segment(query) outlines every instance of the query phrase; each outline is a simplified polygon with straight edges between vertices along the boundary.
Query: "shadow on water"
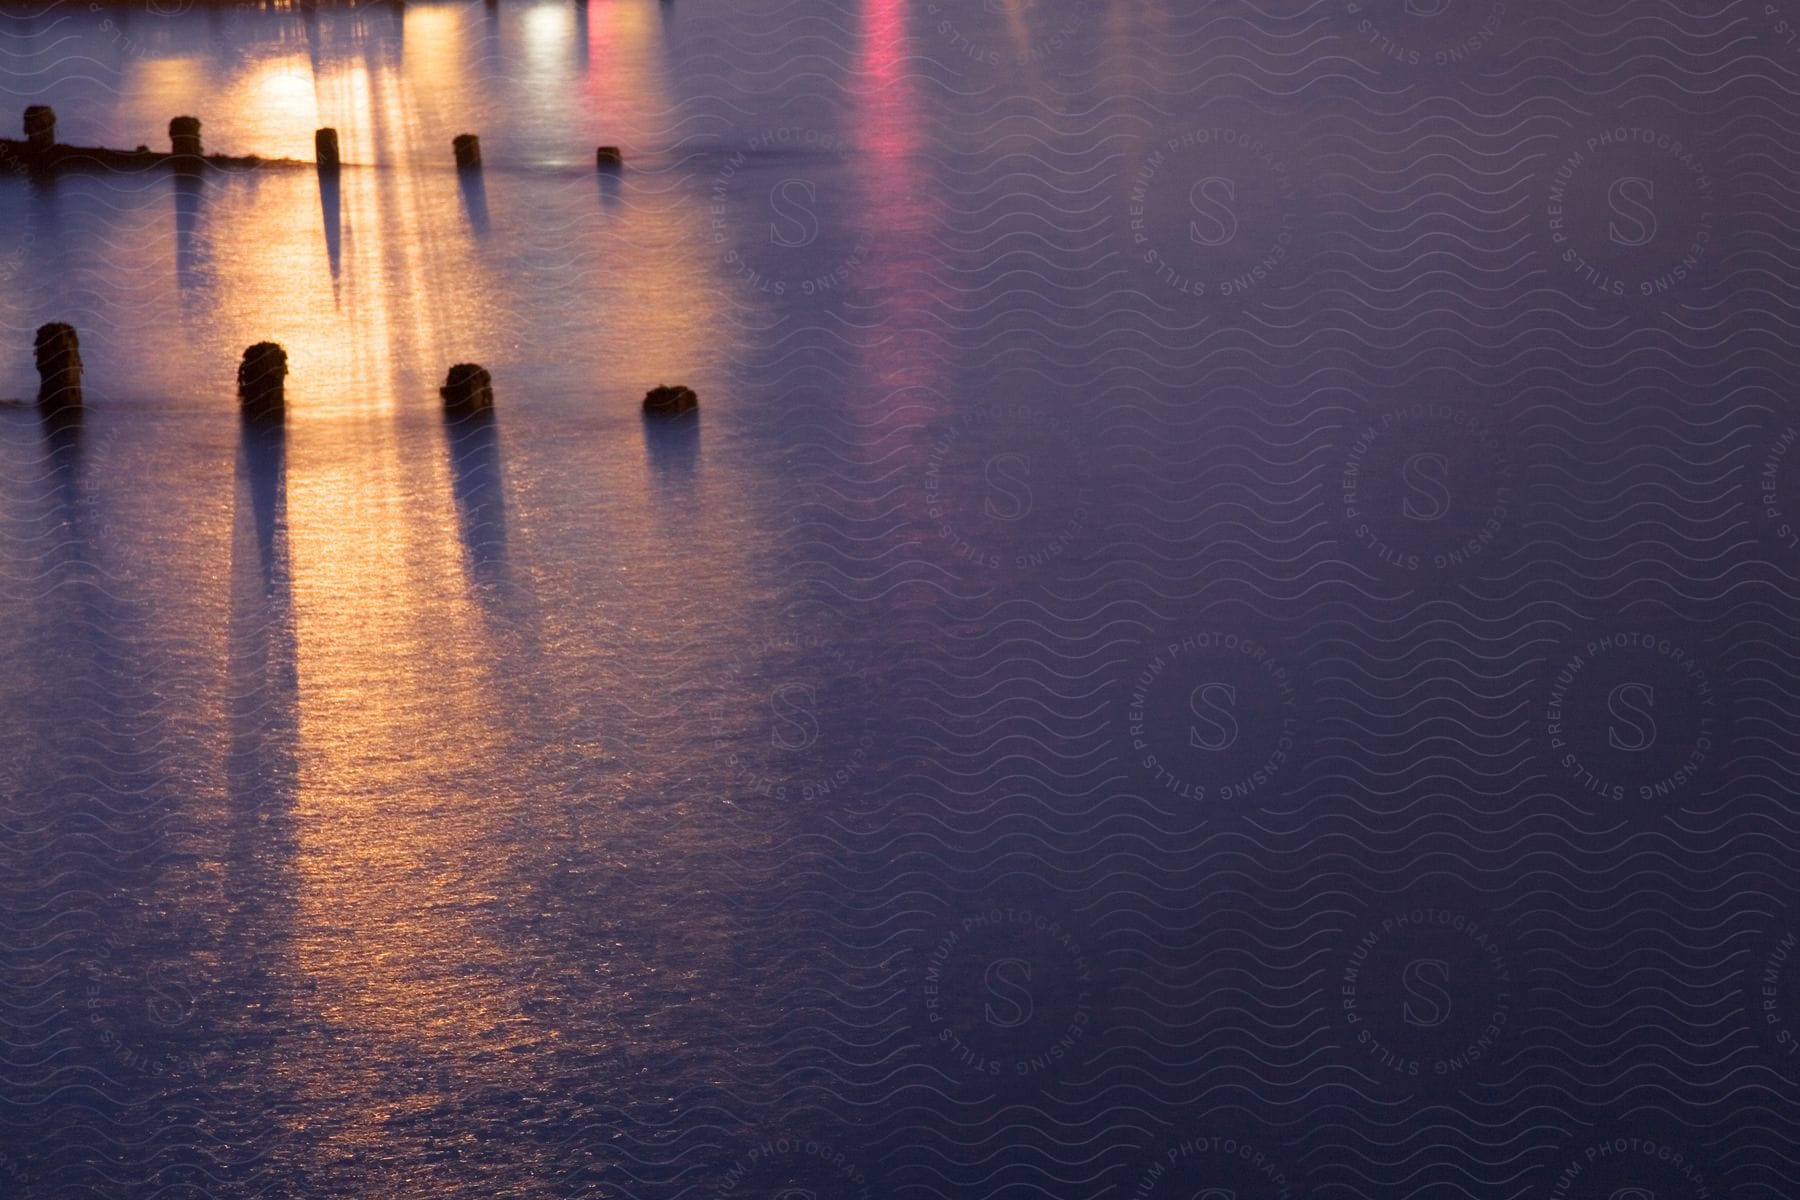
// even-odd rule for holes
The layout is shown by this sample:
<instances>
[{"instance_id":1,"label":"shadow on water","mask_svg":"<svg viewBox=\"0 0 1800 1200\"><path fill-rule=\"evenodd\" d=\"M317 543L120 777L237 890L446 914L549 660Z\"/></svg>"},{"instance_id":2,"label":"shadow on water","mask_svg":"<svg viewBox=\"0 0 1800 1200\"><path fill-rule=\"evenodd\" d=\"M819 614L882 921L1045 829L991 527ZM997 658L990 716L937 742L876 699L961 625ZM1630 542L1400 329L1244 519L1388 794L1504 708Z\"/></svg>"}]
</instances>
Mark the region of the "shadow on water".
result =
<instances>
[{"instance_id":1,"label":"shadow on water","mask_svg":"<svg viewBox=\"0 0 1800 1200\"><path fill-rule=\"evenodd\" d=\"M597 170L597 176L600 205L603 210L612 210L618 206L621 189L621 180L619 172L615 170Z\"/></svg>"},{"instance_id":2,"label":"shadow on water","mask_svg":"<svg viewBox=\"0 0 1800 1200\"><path fill-rule=\"evenodd\" d=\"M200 270L203 260L201 248L201 229L204 212L204 176L198 172L178 172L173 179L175 226L176 269L178 286L184 290L192 289L200 280Z\"/></svg>"},{"instance_id":3,"label":"shadow on water","mask_svg":"<svg viewBox=\"0 0 1800 1200\"><path fill-rule=\"evenodd\" d=\"M63 215L66 208L59 177L55 172L34 171L28 177L28 183L25 230L36 246L59 247L65 246Z\"/></svg>"},{"instance_id":4,"label":"shadow on water","mask_svg":"<svg viewBox=\"0 0 1800 1200\"><path fill-rule=\"evenodd\" d=\"M283 1008L292 969L297 849L294 812L298 789L299 698L296 630L288 530L286 434L280 419L245 417L241 420L231 531L226 689L225 807L221 815L222 890L226 916L220 935L218 975L208 1004L221 1014L214 1049L228 1055L234 1077L258 1080L260 1089L273 1096L282 1086L277 1060L284 1031L292 1031L293 1016Z\"/></svg>"},{"instance_id":5,"label":"shadow on water","mask_svg":"<svg viewBox=\"0 0 1800 1200\"><path fill-rule=\"evenodd\" d=\"M230 551L230 622L227 670L229 736L225 764L227 849L221 858L229 866L225 886L232 916L225 943L242 957L226 984L252 1001L270 994L270 926L292 929L292 914L269 914L270 904L287 906L292 899L293 813L299 739L299 651L293 625L293 572L288 549L288 442L280 420L244 418L239 441Z\"/></svg>"},{"instance_id":6,"label":"shadow on water","mask_svg":"<svg viewBox=\"0 0 1800 1200\"><path fill-rule=\"evenodd\" d=\"M319 180L324 237L327 250L330 274L335 283L340 276L342 246L341 241L341 191L338 176L320 173Z\"/></svg>"},{"instance_id":7,"label":"shadow on water","mask_svg":"<svg viewBox=\"0 0 1800 1200\"><path fill-rule=\"evenodd\" d=\"M480 170L463 169L458 172L462 201L473 233L478 237L486 237L490 228L488 209L483 176Z\"/></svg>"},{"instance_id":8,"label":"shadow on water","mask_svg":"<svg viewBox=\"0 0 1800 1200\"><path fill-rule=\"evenodd\" d=\"M697 462L700 442L700 423L697 411L678 416L646 419L644 423L647 460L655 476L673 481L691 478Z\"/></svg>"},{"instance_id":9,"label":"shadow on water","mask_svg":"<svg viewBox=\"0 0 1800 1200\"><path fill-rule=\"evenodd\" d=\"M80 474L84 425L84 409L76 406L55 409L39 408L39 417L45 451L58 513L65 527L73 531L79 531L80 498Z\"/></svg>"},{"instance_id":10,"label":"shadow on water","mask_svg":"<svg viewBox=\"0 0 1800 1200\"><path fill-rule=\"evenodd\" d=\"M240 454L237 509L241 518L247 507L255 542L255 561L264 588L265 598L283 612L291 606L291 583L286 541L286 432L279 418L244 417L241 423ZM234 551L234 572L242 572L236 561ZM234 604L240 599L234 592Z\"/></svg>"},{"instance_id":11,"label":"shadow on water","mask_svg":"<svg viewBox=\"0 0 1800 1200\"><path fill-rule=\"evenodd\" d=\"M496 418L491 408L462 413L446 412L444 417L454 497L470 581L479 589L503 588L509 583L504 492Z\"/></svg>"}]
</instances>

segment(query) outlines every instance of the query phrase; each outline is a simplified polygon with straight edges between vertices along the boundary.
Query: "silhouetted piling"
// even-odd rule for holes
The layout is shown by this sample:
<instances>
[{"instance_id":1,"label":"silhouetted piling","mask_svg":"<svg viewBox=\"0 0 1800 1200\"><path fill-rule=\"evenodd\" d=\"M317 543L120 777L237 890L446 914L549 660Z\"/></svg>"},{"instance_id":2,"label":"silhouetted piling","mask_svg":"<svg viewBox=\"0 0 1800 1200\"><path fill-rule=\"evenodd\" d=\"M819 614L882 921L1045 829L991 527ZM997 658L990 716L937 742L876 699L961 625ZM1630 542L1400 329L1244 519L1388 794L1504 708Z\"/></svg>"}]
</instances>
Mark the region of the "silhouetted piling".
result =
<instances>
[{"instance_id":1,"label":"silhouetted piling","mask_svg":"<svg viewBox=\"0 0 1800 1200\"><path fill-rule=\"evenodd\" d=\"M479 168L481 164L480 142L478 136L471 134L461 134L453 139L453 149L457 167L463 169Z\"/></svg>"},{"instance_id":2,"label":"silhouetted piling","mask_svg":"<svg viewBox=\"0 0 1800 1200\"><path fill-rule=\"evenodd\" d=\"M286 352L281 345L270 342L260 342L247 348L238 370L238 388L243 416L255 420L277 419L284 413L285 393L285 378L288 372Z\"/></svg>"},{"instance_id":3,"label":"silhouetted piling","mask_svg":"<svg viewBox=\"0 0 1800 1200\"><path fill-rule=\"evenodd\" d=\"M178 116L169 122L169 134L171 142L171 151L175 156L197 159L202 158L203 152L201 133L201 122L196 118L189 116Z\"/></svg>"},{"instance_id":4,"label":"silhouetted piling","mask_svg":"<svg viewBox=\"0 0 1800 1200\"><path fill-rule=\"evenodd\" d=\"M491 409L493 402L490 372L477 364L462 363L451 366L446 384L439 390L447 410L465 412Z\"/></svg>"},{"instance_id":5,"label":"silhouetted piling","mask_svg":"<svg viewBox=\"0 0 1800 1200\"><path fill-rule=\"evenodd\" d=\"M35 359L40 378L39 402L46 410L57 410L81 406L82 400L82 365L77 334L73 326L63 323L50 323L39 327L35 337Z\"/></svg>"},{"instance_id":6,"label":"silhouetted piling","mask_svg":"<svg viewBox=\"0 0 1800 1200\"><path fill-rule=\"evenodd\" d=\"M322 128L316 131L315 138L316 159L318 170L322 173L336 173L340 168L340 158L338 132L333 128Z\"/></svg>"},{"instance_id":7,"label":"silhouetted piling","mask_svg":"<svg viewBox=\"0 0 1800 1200\"><path fill-rule=\"evenodd\" d=\"M33 104L24 110L23 122L27 153L33 156L48 155L56 146L56 115L51 107Z\"/></svg>"},{"instance_id":8,"label":"silhouetted piling","mask_svg":"<svg viewBox=\"0 0 1800 1200\"><path fill-rule=\"evenodd\" d=\"M622 152L618 146L599 146L596 153L596 161L597 167L603 169L620 167L623 161Z\"/></svg>"},{"instance_id":9,"label":"silhouetted piling","mask_svg":"<svg viewBox=\"0 0 1800 1200\"><path fill-rule=\"evenodd\" d=\"M689 387L660 385L648 391L643 404L644 412L649 415L679 415L697 409L697 394Z\"/></svg>"}]
</instances>

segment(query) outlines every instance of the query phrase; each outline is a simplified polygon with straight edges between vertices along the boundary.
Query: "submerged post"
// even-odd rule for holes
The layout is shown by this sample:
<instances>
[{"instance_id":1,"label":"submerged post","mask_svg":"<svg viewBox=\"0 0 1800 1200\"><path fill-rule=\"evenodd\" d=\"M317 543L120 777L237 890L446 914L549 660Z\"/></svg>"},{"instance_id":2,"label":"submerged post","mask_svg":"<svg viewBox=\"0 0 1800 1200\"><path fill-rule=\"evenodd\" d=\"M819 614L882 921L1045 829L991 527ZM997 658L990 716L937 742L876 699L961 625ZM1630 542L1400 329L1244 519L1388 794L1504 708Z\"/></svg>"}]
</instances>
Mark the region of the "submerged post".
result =
<instances>
[{"instance_id":1,"label":"submerged post","mask_svg":"<svg viewBox=\"0 0 1800 1200\"><path fill-rule=\"evenodd\" d=\"M453 148L457 167L463 169L477 168L481 166L480 142L478 136L464 133L453 138Z\"/></svg>"},{"instance_id":2,"label":"submerged post","mask_svg":"<svg viewBox=\"0 0 1800 1200\"><path fill-rule=\"evenodd\" d=\"M35 156L49 153L56 144L56 117L53 109L48 106L34 105L24 109L23 123L28 153Z\"/></svg>"},{"instance_id":3,"label":"submerged post","mask_svg":"<svg viewBox=\"0 0 1800 1200\"><path fill-rule=\"evenodd\" d=\"M315 135L315 144L317 168L321 173L333 173L339 170L340 162L338 132L333 128L320 128Z\"/></svg>"},{"instance_id":4,"label":"submerged post","mask_svg":"<svg viewBox=\"0 0 1800 1200\"><path fill-rule=\"evenodd\" d=\"M203 153L201 135L201 122L196 118L189 116L179 116L170 120L169 129L172 152L177 157L200 158Z\"/></svg>"},{"instance_id":5,"label":"submerged post","mask_svg":"<svg viewBox=\"0 0 1800 1200\"><path fill-rule=\"evenodd\" d=\"M440 390L447 411L466 412L491 409L493 402L490 372L478 365L471 363L459 363L450 368L446 383Z\"/></svg>"},{"instance_id":6,"label":"submerged post","mask_svg":"<svg viewBox=\"0 0 1800 1200\"><path fill-rule=\"evenodd\" d=\"M76 407L82 404L82 377L83 371L76 330L66 323L48 323L38 328L35 338L35 359L40 378L39 403L47 409L54 410Z\"/></svg>"},{"instance_id":7,"label":"submerged post","mask_svg":"<svg viewBox=\"0 0 1800 1200\"><path fill-rule=\"evenodd\" d=\"M643 405L644 412L648 415L666 416L683 414L697 409L698 401L697 395L692 389L685 386L660 385L647 393Z\"/></svg>"},{"instance_id":8,"label":"submerged post","mask_svg":"<svg viewBox=\"0 0 1800 1200\"><path fill-rule=\"evenodd\" d=\"M596 153L596 161L597 167L602 169L621 166L623 161L621 149L616 146L599 146Z\"/></svg>"},{"instance_id":9,"label":"submerged post","mask_svg":"<svg viewBox=\"0 0 1800 1200\"><path fill-rule=\"evenodd\" d=\"M279 418L284 412L284 381L288 370L285 349L277 343L259 342L246 349L238 371L238 388L242 411L245 417L253 419Z\"/></svg>"}]
</instances>

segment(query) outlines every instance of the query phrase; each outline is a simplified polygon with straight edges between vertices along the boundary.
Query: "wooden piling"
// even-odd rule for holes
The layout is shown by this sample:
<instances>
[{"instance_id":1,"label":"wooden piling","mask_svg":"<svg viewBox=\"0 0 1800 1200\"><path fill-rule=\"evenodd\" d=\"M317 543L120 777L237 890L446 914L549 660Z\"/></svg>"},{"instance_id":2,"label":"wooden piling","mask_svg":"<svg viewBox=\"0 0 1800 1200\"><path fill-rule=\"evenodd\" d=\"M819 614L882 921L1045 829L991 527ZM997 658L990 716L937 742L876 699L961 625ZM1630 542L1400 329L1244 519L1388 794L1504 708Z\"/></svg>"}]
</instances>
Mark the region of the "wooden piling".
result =
<instances>
[{"instance_id":1,"label":"wooden piling","mask_svg":"<svg viewBox=\"0 0 1800 1200\"><path fill-rule=\"evenodd\" d=\"M479 365L470 363L459 363L450 368L446 383L440 390L447 411L468 412L490 409L493 404L493 398L490 373Z\"/></svg>"},{"instance_id":2,"label":"wooden piling","mask_svg":"<svg viewBox=\"0 0 1800 1200\"><path fill-rule=\"evenodd\" d=\"M65 323L51 323L40 326L35 335L35 360L40 377L39 404L47 410L57 410L78 407L82 404L82 366L76 329Z\"/></svg>"},{"instance_id":3,"label":"wooden piling","mask_svg":"<svg viewBox=\"0 0 1800 1200\"><path fill-rule=\"evenodd\" d=\"M189 116L179 116L170 120L169 127L172 153L179 157L200 158L203 154L201 134L201 122L196 118Z\"/></svg>"},{"instance_id":4,"label":"wooden piling","mask_svg":"<svg viewBox=\"0 0 1800 1200\"><path fill-rule=\"evenodd\" d=\"M340 158L338 132L333 128L321 128L315 132L316 159L318 170L323 173L336 173L340 168Z\"/></svg>"},{"instance_id":5,"label":"wooden piling","mask_svg":"<svg viewBox=\"0 0 1800 1200\"><path fill-rule=\"evenodd\" d=\"M464 133L453 138L453 150L457 167L463 169L480 168L481 158L479 136Z\"/></svg>"},{"instance_id":6,"label":"wooden piling","mask_svg":"<svg viewBox=\"0 0 1800 1200\"><path fill-rule=\"evenodd\" d=\"M285 378L288 372L285 349L277 343L259 342L246 349L238 370L238 388L242 411L246 418L260 420L278 419L284 414Z\"/></svg>"},{"instance_id":7,"label":"wooden piling","mask_svg":"<svg viewBox=\"0 0 1800 1200\"><path fill-rule=\"evenodd\" d=\"M623 161L621 149L616 146L599 146L596 153L596 166L601 169L613 168L621 166Z\"/></svg>"},{"instance_id":8,"label":"wooden piling","mask_svg":"<svg viewBox=\"0 0 1800 1200\"><path fill-rule=\"evenodd\" d=\"M647 415L662 416L681 415L695 410L698 405L697 394L690 388L680 385L660 385L647 393L643 405L643 410Z\"/></svg>"}]
</instances>

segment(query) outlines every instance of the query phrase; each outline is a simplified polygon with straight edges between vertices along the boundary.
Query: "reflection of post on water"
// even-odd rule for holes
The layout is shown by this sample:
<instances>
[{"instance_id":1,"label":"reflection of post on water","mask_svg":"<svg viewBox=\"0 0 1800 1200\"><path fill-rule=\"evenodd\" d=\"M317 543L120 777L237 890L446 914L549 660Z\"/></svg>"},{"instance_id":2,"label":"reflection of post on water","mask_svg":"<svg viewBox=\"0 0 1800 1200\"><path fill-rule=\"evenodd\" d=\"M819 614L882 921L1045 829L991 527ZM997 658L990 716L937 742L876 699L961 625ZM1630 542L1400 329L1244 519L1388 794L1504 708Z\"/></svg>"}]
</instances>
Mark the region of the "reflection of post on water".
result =
<instances>
[{"instance_id":1,"label":"reflection of post on water","mask_svg":"<svg viewBox=\"0 0 1800 1200\"><path fill-rule=\"evenodd\" d=\"M206 258L204 251L205 190L204 175L198 172L177 174L173 177L176 277L179 288L185 292L203 283Z\"/></svg>"},{"instance_id":2,"label":"reflection of post on water","mask_svg":"<svg viewBox=\"0 0 1800 1200\"><path fill-rule=\"evenodd\" d=\"M254 568L254 577L260 588L263 608L255 616L291 622L291 571L286 534L286 431L280 420L242 419L233 550L233 617L244 611L251 601L236 585ZM258 628L269 628L269 620L257 621Z\"/></svg>"},{"instance_id":3,"label":"reflection of post on water","mask_svg":"<svg viewBox=\"0 0 1800 1200\"><path fill-rule=\"evenodd\" d=\"M241 418L231 531L226 679L225 807L220 817L222 882L227 918L219 943L224 948L208 1008L219 1014L259 1013L267 1022L282 992L270 986L265 965L271 953L290 940L294 923L296 839L293 816L298 784L299 680L288 514L288 441L282 418L247 410ZM223 1029L220 1041L236 1047L233 1070L256 1077L273 1068L254 1054L255 1031Z\"/></svg>"},{"instance_id":4,"label":"reflection of post on water","mask_svg":"<svg viewBox=\"0 0 1800 1200\"><path fill-rule=\"evenodd\" d=\"M52 483L57 515L70 534L81 533L81 472L85 414L79 406L43 407L39 412L46 462Z\"/></svg>"},{"instance_id":5,"label":"reflection of post on water","mask_svg":"<svg viewBox=\"0 0 1800 1200\"><path fill-rule=\"evenodd\" d=\"M459 187L466 216L471 230L476 237L485 237L490 231L491 227L483 174L477 169L465 169L458 172Z\"/></svg>"},{"instance_id":6,"label":"reflection of post on water","mask_svg":"<svg viewBox=\"0 0 1800 1200\"><path fill-rule=\"evenodd\" d=\"M506 508L497 427L493 408L484 407L461 411L445 411L445 428L449 451L452 490L458 518L458 526L471 584L481 588L508 584Z\"/></svg>"},{"instance_id":7,"label":"reflection of post on water","mask_svg":"<svg viewBox=\"0 0 1800 1200\"><path fill-rule=\"evenodd\" d=\"M330 274L335 286L340 279L342 264L341 186L339 174L322 172L319 177L319 183L324 237Z\"/></svg>"},{"instance_id":8,"label":"reflection of post on water","mask_svg":"<svg viewBox=\"0 0 1800 1200\"><path fill-rule=\"evenodd\" d=\"M647 460L652 470L652 481L659 483L680 482L685 484L693 472L698 458L700 439L700 421L697 411L644 422Z\"/></svg>"}]
</instances>

